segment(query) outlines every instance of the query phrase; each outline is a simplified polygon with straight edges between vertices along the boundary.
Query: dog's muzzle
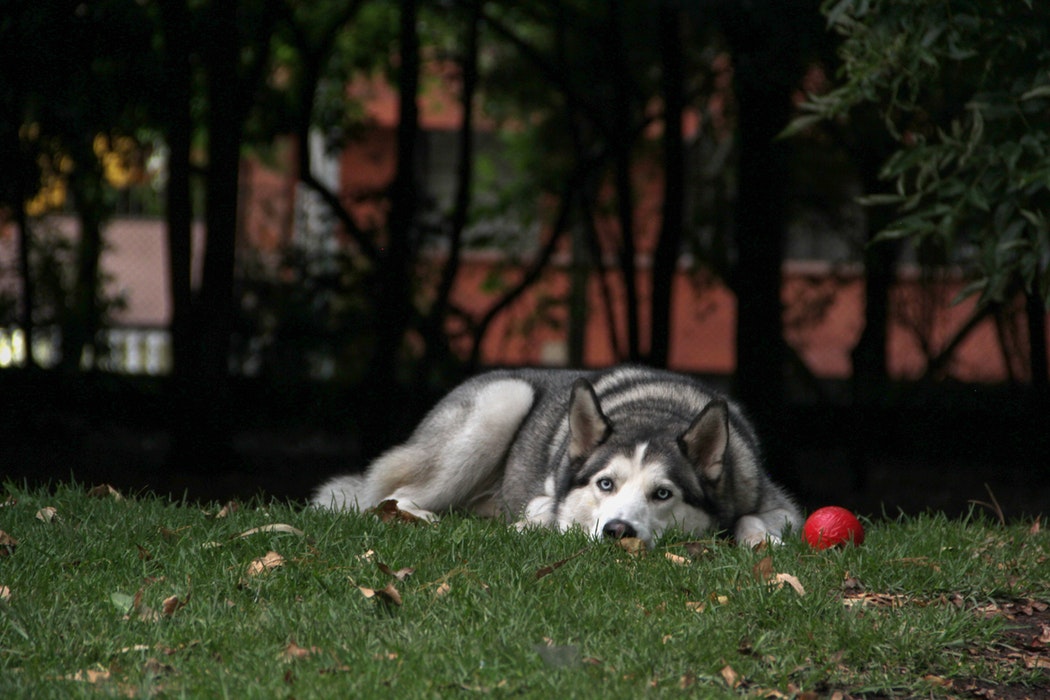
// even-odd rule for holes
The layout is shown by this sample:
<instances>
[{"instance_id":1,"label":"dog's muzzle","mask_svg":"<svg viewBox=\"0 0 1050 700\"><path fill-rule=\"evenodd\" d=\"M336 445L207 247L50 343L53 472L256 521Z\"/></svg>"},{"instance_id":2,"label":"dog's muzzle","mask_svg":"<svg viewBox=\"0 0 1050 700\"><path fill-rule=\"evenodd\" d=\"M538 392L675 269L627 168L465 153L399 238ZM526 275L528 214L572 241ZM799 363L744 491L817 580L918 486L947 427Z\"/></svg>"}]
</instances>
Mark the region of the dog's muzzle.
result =
<instances>
[{"instance_id":1,"label":"dog's muzzle","mask_svg":"<svg viewBox=\"0 0 1050 700\"><path fill-rule=\"evenodd\" d=\"M616 539L621 539L627 537L637 537L637 531L631 524L626 521L618 519L608 521L604 526L602 533L604 537Z\"/></svg>"}]
</instances>

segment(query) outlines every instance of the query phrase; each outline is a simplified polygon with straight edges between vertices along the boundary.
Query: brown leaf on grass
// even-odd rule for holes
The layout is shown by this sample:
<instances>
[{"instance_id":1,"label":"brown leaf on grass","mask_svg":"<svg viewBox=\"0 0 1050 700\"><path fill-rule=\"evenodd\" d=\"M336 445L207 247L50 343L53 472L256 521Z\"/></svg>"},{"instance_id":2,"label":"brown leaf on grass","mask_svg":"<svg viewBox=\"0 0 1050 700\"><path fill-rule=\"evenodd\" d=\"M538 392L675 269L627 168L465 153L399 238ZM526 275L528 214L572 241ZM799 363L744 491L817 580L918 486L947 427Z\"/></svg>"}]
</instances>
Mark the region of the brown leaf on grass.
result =
<instances>
[{"instance_id":1,"label":"brown leaf on grass","mask_svg":"<svg viewBox=\"0 0 1050 700\"><path fill-rule=\"evenodd\" d=\"M36 519L41 520L42 522L49 523L59 520L56 507L47 506L38 510L35 515Z\"/></svg>"},{"instance_id":2,"label":"brown leaf on grass","mask_svg":"<svg viewBox=\"0 0 1050 700\"><path fill-rule=\"evenodd\" d=\"M383 523L400 522L422 524L427 524L426 520L406 511L401 510L397 504L397 500L392 499L388 499L381 502L367 512L373 514Z\"/></svg>"},{"instance_id":3,"label":"brown leaf on grass","mask_svg":"<svg viewBox=\"0 0 1050 700\"><path fill-rule=\"evenodd\" d=\"M632 556L637 557L644 555L647 549L644 541L638 538L632 537L624 537L616 540L616 544Z\"/></svg>"},{"instance_id":4,"label":"brown leaf on grass","mask_svg":"<svg viewBox=\"0 0 1050 700\"><path fill-rule=\"evenodd\" d=\"M153 657L151 657L143 663L143 671L146 676L154 676L168 675L176 672L173 666L164 663Z\"/></svg>"},{"instance_id":5,"label":"brown leaf on grass","mask_svg":"<svg viewBox=\"0 0 1050 700\"><path fill-rule=\"evenodd\" d=\"M292 639L278 657L283 661L292 661L308 657L322 652L321 648L314 646L308 647L301 647Z\"/></svg>"},{"instance_id":6,"label":"brown leaf on grass","mask_svg":"<svg viewBox=\"0 0 1050 700\"><path fill-rule=\"evenodd\" d=\"M136 547L138 551L138 558L142 561L151 561L153 558L152 554L144 547L140 545L136 544Z\"/></svg>"},{"instance_id":7,"label":"brown leaf on grass","mask_svg":"<svg viewBox=\"0 0 1050 700\"><path fill-rule=\"evenodd\" d=\"M62 680L67 680L79 682L93 683L98 683L108 681L111 675L109 669L101 668L91 669L79 670L72 674L62 677Z\"/></svg>"},{"instance_id":8,"label":"brown leaf on grass","mask_svg":"<svg viewBox=\"0 0 1050 700\"><path fill-rule=\"evenodd\" d=\"M552 564L539 568L535 574L535 579L538 580L543 578L551 574L559 568L588 551L590 548L589 546L581 549L567 557Z\"/></svg>"},{"instance_id":9,"label":"brown leaf on grass","mask_svg":"<svg viewBox=\"0 0 1050 700\"><path fill-rule=\"evenodd\" d=\"M177 611L187 605L190 599L190 595L188 592L184 600L175 595L170 596L162 601L162 614L166 617L172 617L175 613Z\"/></svg>"},{"instance_id":10,"label":"brown leaf on grass","mask_svg":"<svg viewBox=\"0 0 1050 700\"><path fill-rule=\"evenodd\" d=\"M798 578L793 575L785 573L777 573L774 577L773 583L776 583L778 588L782 588L784 584L788 585L800 596L804 596L806 592Z\"/></svg>"},{"instance_id":11,"label":"brown leaf on grass","mask_svg":"<svg viewBox=\"0 0 1050 700\"><path fill-rule=\"evenodd\" d=\"M357 586L362 594L368 599L373 599L386 604L391 604L399 606L402 605L402 599L393 582L389 582L384 589L376 589L363 586Z\"/></svg>"},{"instance_id":12,"label":"brown leaf on grass","mask_svg":"<svg viewBox=\"0 0 1050 700\"><path fill-rule=\"evenodd\" d=\"M932 674L923 675L923 680L932 685L943 688L951 688L953 684L951 680Z\"/></svg>"},{"instance_id":13,"label":"brown leaf on grass","mask_svg":"<svg viewBox=\"0 0 1050 700\"><path fill-rule=\"evenodd\" d=\"M181 533L186 530L190 529L191 526L185 526L174 529L175 530L162 526L159 528L159 532L162 538L166 541L170 541L176 538Z\"/></svg>"},{"instance_id":14,"label":"brown leaf on grass","mask_svg":"<svg viewBox=\"0 0 1050 700\"><path fill-rule=\"evenodd\" d=\"M771 556L765 556L753 566L753 574L756 580L761 583L765 583L772 587L783 588L785 584L791 587L800 596L805 596L805 590L798 578L791 574L775 572Z\"/></svg>"},{"instance_id":15,"label":"brown leaf on grass","mask_svg":"<svg viewBox=\"0 0 1050 700\"><path fill-rule=\"evenodd\" d=\"M282 523L274 523L252 528L235 536L235 538L245 538L258 533L283 533L296 535L305 537L305 532L291 525Z\"/></svg>"},{"instance_id":16,"label":"brown leaf on grass","mask_svg":"<svg viewBox=\"0 0 1050 700\"><path fill-rule=\"evenodd\" d=\"M12 536L1 530L0 531L0 557L7 556L13 554L18 544L18 540Z\"/></svg>"},{"instance_id":17,"label":"brown leaf on grass","mask_svg":"<svg viewBox=\"0 0 1050 700\"><path fill-rule=\"evenodd\" d=\"M690 541L683 543L681 545L685 550L687 555L693 559L704 558L709 556L713 553L710 547L710 542L706 541Z\"/></svg>"},{"instance_id":18,"label":"brown leaf on grass","mask_svg":"<svg viewBox=\"0 0 1050 700\"><path fill-rule=\"evenodd\" d=\"M381 562L376 563L380 571L395 578L399 581L403 581L410 576L414 572L414 568L410 567L405 567L396 571L392 570L389 566Z\"/></svg>"},{"instance_id":19,"label":"brown leaf on grass","mask_svg":"<svg viewBox=\"0 0 1050 700\"><path fill-rule=\"evenodd\" d=\"M442 597L450 592L451 588L450 584L446 581L441 583L435 591L434 593L434 597Z\"/></svg>"},{"instance_id":20,"label":"brown leaf on grass","mask_svg":"<svg viewBox=\"0 0 1050 700\"><path fill-rule=\"evenodd\" d=\"M0 602L6 602L10 600L11 596L11 590L8 586L4 585L0 585Z\"/></svg>"},{"instance_id":21,"label":"brown leaf on grass","mask_svg":"<svg viewBox=\"0 0 1050 700\"><path fill-rule=\"evenodd\" d=\"M252 560L246 572L246 576L256 576L284 565L285 560L283 556L274 551L269 551L266 555Z\"/></svg>"},{"instance_id":22,"label":"brown leaf on grass","mask_svg":"<svg viewBox=\"0 0 1050 700\"><path fill-rule=\"evenodd\" d=\"M146 622L156 622L160 616L158 612L144 603L144 594L143 589L139 589L134 595L132 605L129 613L124 616L125 620L136 619Z\"/></svg>"},{"instance_id":23,"label":"brown leaf on grass","mask_svg":"<svg viewBox=\"0 0 1050 700\"><path fill-rule=\"evenodd\" d=\"M879 607L886 607L890 608L901 607L905 604L914 601L907 596L900 594L890 594L859 592L850 592L845 595L842 602L848 607L864 606Z\"/></svg>"},{"instance_id":24,"label":"brown leaf on grass","mask_svg":"<svg viewBox=\"0 0 1050 700\"><path fill-rule=\"evenodd\" d=\"M760 583L767 583L774 577L775 573L773 565L772 557L767 555L760 560L754 565L752 570L754 578Z\"/></svg>"},{"instance_id":25,"label":"brown leaf on grass","mask_svg":"<svg viewBox=\"0 0 1050 700\"><path fill-rule=\"evenodd\" d=\"M233 513L237 512L240 508L239 504L235 501L230 500L213 516L217 519L225 518Z\"/></svg>"},{"instance_id":26,"label":"brown leaf on grass","mask_svg":"<svg viewBox=\"0 0 1050 700\"><path fill-rule=\"evenodd\" d=\"M87 491L87 496L93 498L105 498L110 497L117 501L122 501L123 497L120 492L109 484L95 485Z\"/></svg>"},{"instance_id":27,"label":"brown leaf on grass","mask_svg":"<svg viewBox=\"0 0 1050 700\"><path fill-rule=\"evenodd\" d=\"M741 683L741 679L739 675L730 665L726 665L719 672L724 681L730 689L737 689Z\"/></svg>"},{"instance_id":28,"label":"brown leaf on grass","mask_svg":"<svg viewBox=\"0 0 1050 700\"><path fill-rule=\"evenodd\" d=\"M249 585L249 579L265 573L284 565L285 561L284 557L275 551L270 551L265 555L252 560L245 573L245 576L240 579L239 586L243 588Z\"/></svg>"},{"instance_id":29,"label":"brown leaf on grass","mask_svg":"<svg viewBox=\"0 0 1050 700\"><path fill-rule=\"evenodd\" d=\"M672 552L665 552L665 558L669 561L676 564L680 565L684 565L688 564L689 560L685 557L671 553Z\"/></svg>"},{"instance_id":30,"label":"brown leaf on grass","mask_svg":"<svg viewBox=\"0 0 1050 700\"><path fill-rule=\"evenodd\" d=\"M1041 518L1037 517L1029 529L1028 532L1029 535L1036 535L1040 533L1041 529Z\"/></svg>"}]
</instances>

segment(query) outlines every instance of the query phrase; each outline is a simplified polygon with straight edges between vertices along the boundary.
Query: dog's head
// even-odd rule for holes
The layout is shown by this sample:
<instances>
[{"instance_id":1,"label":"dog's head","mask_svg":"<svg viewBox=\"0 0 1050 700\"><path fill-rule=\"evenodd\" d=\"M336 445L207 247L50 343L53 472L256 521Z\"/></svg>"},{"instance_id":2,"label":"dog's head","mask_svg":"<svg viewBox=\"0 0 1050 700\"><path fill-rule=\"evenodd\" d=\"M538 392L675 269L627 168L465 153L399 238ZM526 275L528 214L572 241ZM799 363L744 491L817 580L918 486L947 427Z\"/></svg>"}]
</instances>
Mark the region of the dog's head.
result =
<instances>
[{"instance_id":1,"label":"dog's head","mask_svg":"<svg viewBox=\"0 0 1050 700\"><path fill-rule=\"evenodd\" d=\"M559 485L558 525L564 530L577 524L596 537L637 537L648 544L671 527L696 535L712 528L718 518L706 494L716 493L723 479L730 436L729 409L724 401L715 399L702 408L686 427L681 421L668 421L670 426L624 416L615 424L603 412L593 387L585 380L578 380L573 388L569 408L568 471L562 474Z\"/></svg>"}]
</instances>

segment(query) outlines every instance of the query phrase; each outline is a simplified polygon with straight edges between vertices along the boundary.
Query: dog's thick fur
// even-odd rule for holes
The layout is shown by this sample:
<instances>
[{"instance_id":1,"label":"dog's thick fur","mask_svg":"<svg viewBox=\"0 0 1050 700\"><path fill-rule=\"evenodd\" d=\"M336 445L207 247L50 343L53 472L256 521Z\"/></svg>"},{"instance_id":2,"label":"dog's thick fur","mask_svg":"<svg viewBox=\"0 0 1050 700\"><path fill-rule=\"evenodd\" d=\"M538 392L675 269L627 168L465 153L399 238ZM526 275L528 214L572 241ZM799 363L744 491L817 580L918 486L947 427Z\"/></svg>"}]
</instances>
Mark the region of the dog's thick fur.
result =
<instances>
[{"instance_id":1,"label":"dog's thick fur","mask_svg":"<svg viewBox=\"0 0 1050 700\"><path fill-rule=\"evenodd\" d=\"M802 519L796 504L762 470L756 433L736 405L687 376L639 367L626 366L597 372L562 370L499 370L480 375L460 385L434 407L407 441L377 458L363 475L335 477L318 488L312 502L324 507L368 509L389 498L397 501L400 509L427 519L452 509L515 521L521 527L536 525L563 529L579 526L595 536L638 537L650 544L665 530L675 528L693 535L716 529L730 531L742 545L779 540L786 528L799 528Z\"/></svg>"}]
</instances>

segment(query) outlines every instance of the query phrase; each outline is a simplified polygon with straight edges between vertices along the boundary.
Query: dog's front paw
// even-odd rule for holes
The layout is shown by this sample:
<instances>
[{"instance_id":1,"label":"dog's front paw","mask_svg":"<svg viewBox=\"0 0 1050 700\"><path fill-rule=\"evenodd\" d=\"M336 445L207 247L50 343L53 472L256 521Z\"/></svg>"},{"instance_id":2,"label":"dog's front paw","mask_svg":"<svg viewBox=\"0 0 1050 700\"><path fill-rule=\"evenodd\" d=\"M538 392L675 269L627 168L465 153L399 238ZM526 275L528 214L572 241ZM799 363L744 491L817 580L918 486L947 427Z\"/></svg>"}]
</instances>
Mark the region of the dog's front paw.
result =
<instances>
[{"instance_id":1,"label":"dog's front paw","mask_svg":"<svg viewBox=\"0 0 1050 700\"><path fill-rule=\"evenodd\" d=\"M783 543L778 533L771 532L763 520L755 516L743 516L737 522L734 533L736 541L742 546L753 548L764 544L773 545L779 545Z\"/></svg>"},{"instance_id":2,"label":"dog's front paw","mask_svg":"<svg viewBox=\"0 0 1050 700\"><path fill-rule=\"evenodd\" d=\"M382 500L373 508L368 511L385 523L394 520L411 521L420 520L430 523L435 522L438 518L437 514L431 511L416 507L412 502L390 498Z\"/></svg>"}]
</instances>

